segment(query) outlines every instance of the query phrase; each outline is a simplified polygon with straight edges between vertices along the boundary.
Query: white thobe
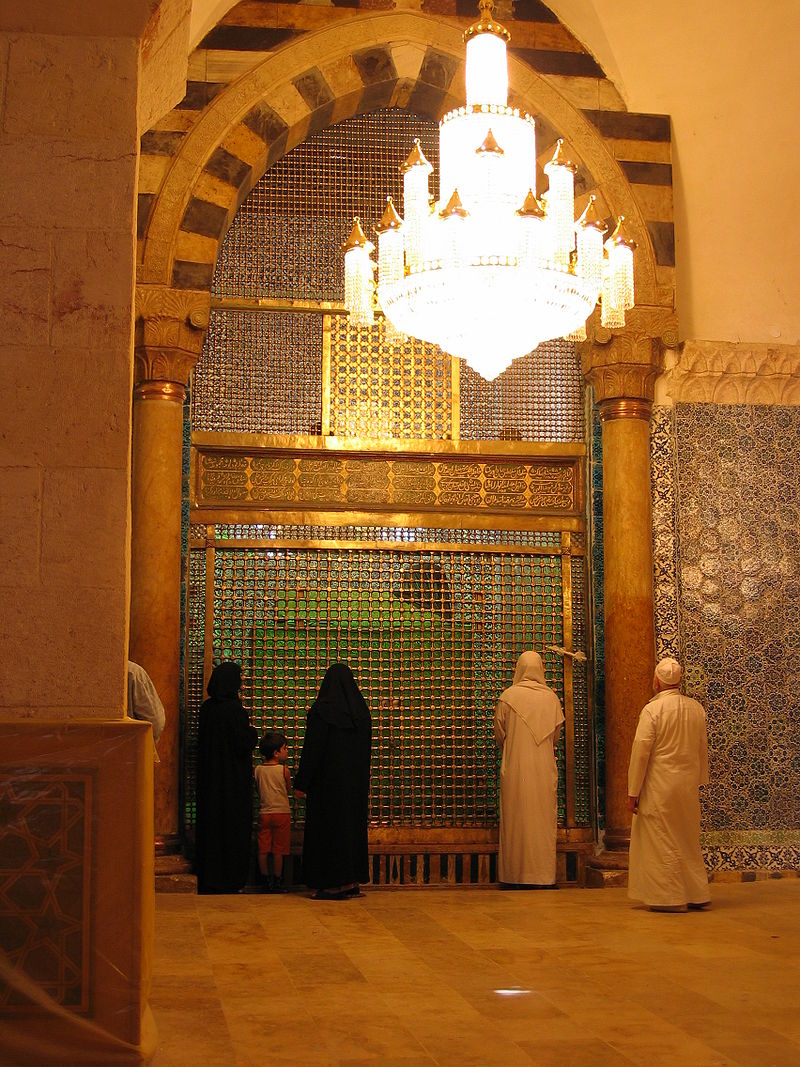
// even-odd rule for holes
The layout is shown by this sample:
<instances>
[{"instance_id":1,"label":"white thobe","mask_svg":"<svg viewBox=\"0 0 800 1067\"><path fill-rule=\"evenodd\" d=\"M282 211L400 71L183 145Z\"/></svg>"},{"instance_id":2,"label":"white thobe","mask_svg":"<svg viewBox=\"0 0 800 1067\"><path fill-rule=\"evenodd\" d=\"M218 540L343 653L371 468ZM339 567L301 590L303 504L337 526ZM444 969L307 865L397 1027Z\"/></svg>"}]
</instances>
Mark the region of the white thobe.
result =
<instances>
[{"instance_id":1,"label":"white thobe","mask_svg":"<svg viewBox=\"0 0 800 1067\"><path fill-rule=\"evenodd\" d=\"M519 884L552 885L556 879L557 790L558 782L554 746L564 716L554 692L543 688L542 692L530 694L529 701L543 705L542 713L546 724L544 737L539 730L539 743L528 723L501 699L498 703L494 716L495 739L503 751L500 774L500 832L498 864L498 880L504 883Z\"/></svg>"},{"instance_id":2,"label":"white thobe","mask_svg":"<svg viewBox=\"0 0 800 1067\"><path fill-rule=\"evenodd\" d=\"M165 710L153 683L145 669L139 665L129 660L127 665L128 691L128 712L131 717L152 723L153 732L153 741L157 742L165 726Z\"/></svg>"},{"instance_id":3,"label":"white thobe","mask_svg":"<svg viewBox=\"0 0 800 1067\"><path fill-rule=\"evenodd\" d=\"M706 719L703 707L694 699L684 696L676 689L668 689L659 693L641 712L630 759L628 783L628 796L639 797L638 812L633 818L630 849L628 895L652 906L673 906L707 902L710 898L707 875L700 846L700 818L699 785L708 783L708 764Z\"/></svg>"}]
</instances>

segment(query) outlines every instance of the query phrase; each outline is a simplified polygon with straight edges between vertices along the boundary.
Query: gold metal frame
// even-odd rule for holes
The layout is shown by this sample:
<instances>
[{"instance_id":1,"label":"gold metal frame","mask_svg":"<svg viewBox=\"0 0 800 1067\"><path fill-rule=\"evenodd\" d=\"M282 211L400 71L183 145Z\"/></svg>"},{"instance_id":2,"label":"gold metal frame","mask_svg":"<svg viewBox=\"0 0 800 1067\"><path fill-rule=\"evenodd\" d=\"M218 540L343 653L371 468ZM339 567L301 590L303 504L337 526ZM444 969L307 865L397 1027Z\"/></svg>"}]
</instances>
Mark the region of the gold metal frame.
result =
<instances>
[{"instance_id":1,"label":"gold metal frame","mask_svg":"<svg viewBox=\"0 0 800 1067\"><path fill-rule=\"evenodd\" d=\"M460 441L460 365L452 358L450 368L451 439L440 440L345 438L331 435L332 323L345 309L330 301L216 298L211 308L260 314L285 313L322 316L322 388L319 436L195 432L192 438L190 486L190 549L205 553L204 680L212 669L216 552L221 549L274 549L401 550L412 553L455 552L560 556L561 604L564 647L572 652L572 559L586 556L585 485L586 447L582 442ZM464 863L478 855L478 882L488 881L490 857L497 849L497 828L461 827L376 826L370 829L370 850L386 859L386 881L392 881L403 857L446 856L447 875L441 878L437 864L430 866L430 881L454 881L458 854ZM478 544L460 541L352 540L337 536L309 538L220 537L216 525L345 526L527 531L560 535L558 544ZM565 655L563 669L565 723L565 791L566 825L558 830L559 863L563 866L565 852L576 855L579 881L585 857L593 849L593 772L590 753L590 826L575 826L575 732L573 660ZM531 487L537 477L564 486L563 494L535 494ZM396 471L409 474L409 489L400 504L394 491ZM270 493L258 489L254 475L269 480L271 470L283 472ZM505 495L491 488L507 474L517 488ZM587 712L591 731L591 689L587 678ZM354 493L350 470L359 472ZM429 493L423 503L426 476Z\"/></svg>"},{"instance_id":2,"label":"gold metal frame","mask_svg":"<svg viewBox=\"0 0 800 1067\"><path fill-rule=\"evenodd\" d=\"M586 557L585 539L563 528L563 520L552 524L549 532L554 532L561 524L559 543L554 545L485 544L427 541L350 540L317 538L300 541L291 538L253 537L245 538L221 536L215 528L216 522L236 524L236 515L222 510L204 529L204 536L198 536L199 524L194 525L189 549L204 551L206 564L205 597L204 686L212 669L215 590L215 554L218 549L335 549L339 551L384 551L401 550L405 553L451 552L475 554L505 554L560 557L561 613L564 649L572 652L572 559ZM575 726L572 658L565 655L563 663L563 690L565 718L565 807L566 825L558 830L560 850L584 855L593 840L592 826L576 825ZM371 837L376 846L397 854L430 852L434 842L428 836L433 827L373 827ZM454 826L447 829L442 840L432 851L461 853L491 851L496 841L496 830ZM406 526L408 516L385 512L379 516L373 514L363 516L366 525ZM341 514L322 514L312 512L298 517L316 526L342 522ZM288 526L286 514L248 514L243 518L246 524L278 522ZM590 771L590 824L593 813L593 775ZM461 524L462 516L449 516L455 529ZM587 678L587 703L590 698ZM352 515L346 521L355 522ZM584 755L591 760L590 751Z\"/></svg>"}]
</instances>

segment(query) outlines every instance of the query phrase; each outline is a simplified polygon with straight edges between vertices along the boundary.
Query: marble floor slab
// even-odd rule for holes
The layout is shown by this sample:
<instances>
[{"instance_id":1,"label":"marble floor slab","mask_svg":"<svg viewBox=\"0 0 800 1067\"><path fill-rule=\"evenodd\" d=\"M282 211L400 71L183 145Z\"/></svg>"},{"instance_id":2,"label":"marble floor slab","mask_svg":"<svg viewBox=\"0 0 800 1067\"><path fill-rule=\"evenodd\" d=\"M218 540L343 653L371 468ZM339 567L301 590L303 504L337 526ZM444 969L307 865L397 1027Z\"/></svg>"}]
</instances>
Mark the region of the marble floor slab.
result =
<instances>
[{"instance_id":1,"label":"marble floor slab","mask_svg":"<svg viewBox=\"0 0 800 1067\"><path fill-rule=\"evenodd\" d=\"M708 912L654 913L629 902L623 889L519 893L485 889L367 889L365 897L344 901L314 901L305 893L219 897L159 894L156 901L156 945L151 1004L160 1033L154 1067L267 1067L476 1067L638 1065L794 1067L800 1059L800 879L714 884L713 905Z\"/></svg>"}]
</instances>

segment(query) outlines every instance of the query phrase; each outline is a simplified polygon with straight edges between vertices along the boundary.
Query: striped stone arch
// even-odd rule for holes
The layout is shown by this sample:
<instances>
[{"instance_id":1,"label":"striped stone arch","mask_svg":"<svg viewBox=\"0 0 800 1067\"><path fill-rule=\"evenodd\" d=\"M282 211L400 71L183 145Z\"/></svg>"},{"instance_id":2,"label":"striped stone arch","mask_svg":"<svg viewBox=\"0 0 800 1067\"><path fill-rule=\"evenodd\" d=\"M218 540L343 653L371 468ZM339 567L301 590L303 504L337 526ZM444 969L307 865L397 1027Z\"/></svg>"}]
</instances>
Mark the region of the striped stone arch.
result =
<instances>
[{"instance_id":1,"label":"striped stone arch","mask_svg":"<svg viewBox=\"0 0 800 1067\"><path fill-rule=\"evenodd\" d=\"M435 120L464 101L464 49L461 27L417 12L382 12L358 16L294 39L219 91L182 140L140 226L138 284L166 286L176 289L209 290L221 243L239 206L266 169L306 138L353 115L387 107L405 108ZM648 155L633 151L634 162L621 162L613 144L668 140L669 121L661 116L635 116L625 112L580 110L550 82L520 59L509 56L510 102L536 116L540 162L550 157L556 136L564 137L570 156L578 166L577 195L597 192L601 214L626 216L628 233L637 242L636 273L637 304L674 306L671 189L669 197L669 219L665 221L663 188L671 183L671 165L648 162ZM653 185L662 193L657 220L647 218Z\"/></svg>"}]
</instances>

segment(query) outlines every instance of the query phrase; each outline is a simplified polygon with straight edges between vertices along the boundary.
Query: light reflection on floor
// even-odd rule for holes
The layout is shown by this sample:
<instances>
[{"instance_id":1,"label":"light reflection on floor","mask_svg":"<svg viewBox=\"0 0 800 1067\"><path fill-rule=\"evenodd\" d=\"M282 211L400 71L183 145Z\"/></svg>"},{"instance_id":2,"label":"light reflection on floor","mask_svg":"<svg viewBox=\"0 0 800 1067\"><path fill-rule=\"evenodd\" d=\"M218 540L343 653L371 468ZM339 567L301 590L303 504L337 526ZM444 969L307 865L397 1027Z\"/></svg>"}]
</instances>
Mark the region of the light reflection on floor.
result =
<instances>
[{"instance_id":1,"label":"light reflection on floor","mask_svg":"<svg viewBox=\"0 0 800 1067\"><path fill-rule=\"evenodd\" d=\"M575 1067L614 1064L661 1065L800 1064L800 879L714 885L711 911L659 915L628 903L624 890L564 890L543 894L511 894L482 889L370 890L363 899L316 903L305 895L213 897L162 894L157 897L157 932L152 1005L161 1036L155 1067L266 1065L293 1067L423 1067L510 1067L533 1064Z\"/></svg>"}]
</instances>

